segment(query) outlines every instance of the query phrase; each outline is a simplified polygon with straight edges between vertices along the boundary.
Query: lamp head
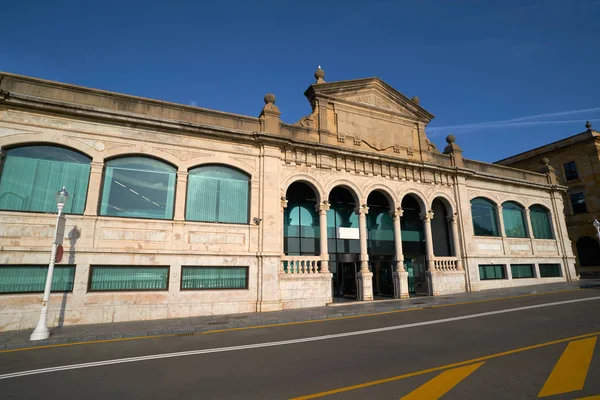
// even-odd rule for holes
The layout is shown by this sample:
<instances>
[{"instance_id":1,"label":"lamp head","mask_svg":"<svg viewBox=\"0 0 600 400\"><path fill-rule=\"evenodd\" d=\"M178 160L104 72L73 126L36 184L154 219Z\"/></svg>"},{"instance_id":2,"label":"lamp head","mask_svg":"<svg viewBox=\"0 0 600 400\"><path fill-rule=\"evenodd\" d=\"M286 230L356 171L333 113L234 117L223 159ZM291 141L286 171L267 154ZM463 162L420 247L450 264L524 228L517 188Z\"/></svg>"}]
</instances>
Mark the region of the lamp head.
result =
<instances>
[{"instance_id":1,"label":"lamp head","mask_svg":"<svg viewBox=\"0 0 600 400\"><path fill-rule=\"evenodd\" d=\"M55 196L56 202L58 207L64 207L69 197L69 195L64 186L63 187Z\"/></svg>"},{"instance_id":2,"label":"lamp head","mask_svg":"<svg viewBox=\"0 0 600 400\"><path fill-rule=\"evenodd\" d=\"M593 224L596 229L599 229L600 227L600 223L596 218L593 223Z\"/></svg>"}]
</instances>

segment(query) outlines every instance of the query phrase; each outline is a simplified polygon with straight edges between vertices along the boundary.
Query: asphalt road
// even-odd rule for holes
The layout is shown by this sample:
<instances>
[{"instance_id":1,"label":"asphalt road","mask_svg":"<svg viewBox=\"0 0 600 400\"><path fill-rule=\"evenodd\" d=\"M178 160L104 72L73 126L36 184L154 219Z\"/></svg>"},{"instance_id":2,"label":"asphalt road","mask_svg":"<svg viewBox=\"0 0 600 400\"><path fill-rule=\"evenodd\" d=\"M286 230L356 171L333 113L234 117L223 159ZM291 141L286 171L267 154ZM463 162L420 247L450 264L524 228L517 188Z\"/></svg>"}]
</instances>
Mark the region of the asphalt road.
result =
<instances>
[{"instance_id":1,"label":"asphalt road","mask_svg":"<svg viewBox=\"0 0 600 400\"><path fill-rule=\"evenodd\" d=\"M0 399L300 399L318 398L335 399L472 399L534 399L540 397L551 399L600 399L600 344L596 343L600 332L600 289L594 288L559 293L346 318L250 329L232 330L192 336L152 338L0 352Z\"/></svg>"}]
</instances>

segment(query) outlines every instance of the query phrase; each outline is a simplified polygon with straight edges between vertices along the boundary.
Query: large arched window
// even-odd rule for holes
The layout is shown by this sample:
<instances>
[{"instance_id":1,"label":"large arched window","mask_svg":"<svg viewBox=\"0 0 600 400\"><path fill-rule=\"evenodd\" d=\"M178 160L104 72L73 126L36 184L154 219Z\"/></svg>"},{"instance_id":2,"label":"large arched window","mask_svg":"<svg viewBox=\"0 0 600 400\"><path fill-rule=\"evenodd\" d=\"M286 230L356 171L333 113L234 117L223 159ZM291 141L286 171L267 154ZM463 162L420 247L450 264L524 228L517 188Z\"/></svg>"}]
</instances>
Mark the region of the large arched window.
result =
<instances>
[{"instance_id":1,"label":"large arched window","mask_svg":"<svg viewBox=\"0 0 600 400\"><path fill-rule=\"evenodd\" d=\"M144 157L126 157L110 160L106 164L103 189L99 215L125 217L161 219L173 219L174 196L176 176L176 168L158 160Z\"/></svg>"},{"instance_id":2,"label":"large arched window","mask_svg":"<svg viewBox=\"0 0 600 400\"><path fill-rule=\"evenodd\" d=\"M74 151L59 147L44 145L35 145L16 148L7 150L0 171L0 209L5 210L41 212L57 212L55 194L64 186L70 196L64 209L64 213L83 214L85 206L90 169L90 158Z\"/></svg>"},{"instance_id":3,"label":"large arched window","mask_svg":"<svg viewBox=\"0 0 600 400\"><path fill-rule=\"evenodd\" d=\"M524 210L521 206L516 203L508 201L502 204L502 213L504 224L505 233L507 237L523 238L527 237L527 232L525 226L525 219Z\"/></svg>"},{"instance_id":4,"label":"large arched window","mask_svg":"<svg viewBox=\"0 0 600 400\"><path fill-rule=\"evenodd\" d=\"M576 243L577 253L579 261L580 266L584 267L589 266L596 266L600 265L600 247L598 241L594 238L586 236L578 239Z\"/></svg>"},{"instance_id":5,"label":"large arched window","mask_svg":"<svg viewBox=\"0 0 600 400\"><path fill-rule=\"evenodd\" d=\"M554 238L551 221L550 214L548 210L544 207L540 205L534 205L530 207L530 219L534 238L539 239L552 239Z\"/></svg>"},{"instance_id":6,"label":"large arched window","mask_svg":"<svg viewBox=\"0 0 600 400\"><path fill-rule=\"evenodd\" d=\"M476 198L471 201L471 212L475 236L500 236L497 217L497 206L492 202L484 198Z\"/></svg>"},{"instance_id":7,"label":"large arched window","mask_svg":"<svg viewBox=\"0 0 600 400\"><path fill-rule=\"evenodd\" d=\"M195 168L189 171L186 210L186 219L192 221L231 223L247 224L249 220L249 176L238 170L226 166L216 165L208 165Z\"/></svg>"}]
</instances>

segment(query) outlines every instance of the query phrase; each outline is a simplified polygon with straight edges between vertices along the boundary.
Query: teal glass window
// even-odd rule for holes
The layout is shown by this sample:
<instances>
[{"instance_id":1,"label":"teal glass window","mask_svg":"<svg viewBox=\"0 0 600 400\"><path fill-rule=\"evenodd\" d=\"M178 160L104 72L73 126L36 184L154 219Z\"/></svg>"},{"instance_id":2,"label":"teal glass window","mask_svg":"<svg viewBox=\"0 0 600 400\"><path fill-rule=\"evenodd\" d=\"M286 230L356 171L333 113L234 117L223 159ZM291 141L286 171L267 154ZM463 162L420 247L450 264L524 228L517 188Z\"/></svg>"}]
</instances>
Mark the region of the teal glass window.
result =
<instances>
[{"instance_id":1,"label":"teal glass window","mask_svg":"<svg viewBox=\"0 0 600 400\"><path fill-rule=\"evenodd\" d=\"M471 212L473 223L475 236L500 236L497 217L497 206L492 202L484 198L476 198L471 201Z\"/></svg>"},{"instance_id":2,"label":"teal glass window","mask_svg":"<svg viewBox=\"0 0 600 400\"><path fill-rule=\"evenodd\" d=\"M369 212L367 215L367 221L368 243L369 252L373 254L391 254L395 253L395 247L393 225L393 220L388 211L387 207L369 206Z\"/></svg>"},{"instance_id":3,"label":"teal glass window","mask_svg":"<svg viewBox=\"0 0 600 400\"><path fill-rule=\"evenodd\" d=\"M539 264L540 277L544 278L545 277L561 277L561 271L560 264Z\"/></svg>"},{"instance_id":4,"label":"teal glass window","mask_svg":"<svg viewBox=\"0 0 600 400\"><path fill-rule=\"evenodd\" d=\"M504 279L506 278L504 265L479 265L480 280L487 280Z\"/></svg>"},{"instance_id":5,"label":"teal glass window","mask_svg":"<svg viewBox=\"0 0 600 400\"><path fill-rule=\"evenodd\" d=\"M40 212L53 213L57 212L55 194L64 186L69 194L69 198L62 212L70 214L83 214L86 200L90 170L90 158L72 150L54 146L39 145L20 147L7 150L1 166L0 185L0 210Z\"/></svg>"},{"instance_id":6,"label":"teal glass window","mask_svg":"<svg viewBox=\"0 0 600 400\"><path fill-rule=\"evenodd\" d=\"M89 291L148 291L167 290L168 286L169 266L163 266L158 267L150 266L91 266L89 286Z\"/></svg>"},{"instance_id":7,"label":"teal glass window","mask_svg":"<svg viewBox=\"0 0 600 400\"><path fill-rule=\"evenodd\" d=\"M531 278L535 277L534 272L534 268L532 264L511 264L511 269L512 277L513 279L524 278Z\"/></svg>"},{"instance_id":8,"label":"teal glass window","mask_svg":"<svg viewBox=\"0 0 600 400\"><path fill-rule=\"evenodd\" d=\"M242 172L226 166L216 165L208 165L195 168L189 171L188 180L186 211L186 220L193 221L228 223L247 224L249 220L249 195L250 177Z\"/></svg>"},{"instance_id":9,"label":"teal glass window","mask_svg":"<svg viewBox=\"0 0 600 400\"><path fill-rule=\"evenodd\" d=\"M173 215L176 174L176 168L158 160L144 157L126 157L111 160L106 163L102 196L100 207L100 215L107 216L158 219L172 219Z\"/></svg>"},{"instance_id":10,"label":"teal glass window","mask_svg":"<svg viewBox=\"0 0 600 400\"><path fill-rule=\"evenodd\" d=\"M549 211L544 207L540 205L534 205L530 207L530 217L533 234L534 238L539 239L554 239L550 215Z\"/></svg>"},{"instance_id":11,"label":"teal glass window","mask_svg":"<svg viewBox=\"0 0 600 400\"><path fill-rule=\"evenodd\" d=\"M248 289L248 267L216 267L182 266L181 283L181 290L232 289Z\"/></svg>"},{"instance_id":12,"label":"teal glass window","mask_svg":"<svg viewBox=\"0 0 600 400\"><path fill-rule=\"evenodd\" d=\"M507 237L523 238L527 237L527 234L525 226L525 220L524 209L516 203L512 202L506 202L502 204L502 214L504 223L504 227L505 233Z\"/></svg>"},{"instance_id":13,"label":"teal glass window","mask_svg":"<svg viewBox=\"0 0 600 400\"><path fill-rule=\"evenodd\" d=\"M6 294L11 293L43 293L48 271L48 265L4 265L0 267L0 293ZM72 292L75 273L75 265L56 265L54 268L51 287L51 292Z\"/></svg>"}]
</instances>

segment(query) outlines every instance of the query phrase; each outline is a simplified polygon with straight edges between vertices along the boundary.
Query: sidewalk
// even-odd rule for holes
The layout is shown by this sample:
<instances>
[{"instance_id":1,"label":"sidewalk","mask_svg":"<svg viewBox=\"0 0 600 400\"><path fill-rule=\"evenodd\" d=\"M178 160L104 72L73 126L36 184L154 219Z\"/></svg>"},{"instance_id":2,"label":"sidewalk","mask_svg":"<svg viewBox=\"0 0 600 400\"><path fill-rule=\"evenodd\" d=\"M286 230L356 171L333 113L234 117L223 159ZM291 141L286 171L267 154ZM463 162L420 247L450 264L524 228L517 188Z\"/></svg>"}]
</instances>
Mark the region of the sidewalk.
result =
<instances>
[{"instance_id":1,"label":"sidewalk","mask_svg":"<svg viewBox=\"0 0 600 400\"><path fill-rule=\"evenodd\" d=\"M0 333L0 351L49 345L126 338L171 335L190 335L196 333L225 329L268 325L313 320L335 318L398 310L505 298L515 296L570 290L589 287L600 287L600 279L575 281L511 288L496 289L477 292L431 297L414 297L407 299L378 300L367 302L335 303L330 306L260 313L252 313L204 316L185 318L69 326L51 329L52 333L49 339L40 341L28 341L32 330L9 331Z\"/></svg>"}]
</instances>

